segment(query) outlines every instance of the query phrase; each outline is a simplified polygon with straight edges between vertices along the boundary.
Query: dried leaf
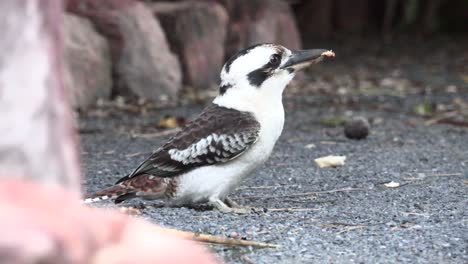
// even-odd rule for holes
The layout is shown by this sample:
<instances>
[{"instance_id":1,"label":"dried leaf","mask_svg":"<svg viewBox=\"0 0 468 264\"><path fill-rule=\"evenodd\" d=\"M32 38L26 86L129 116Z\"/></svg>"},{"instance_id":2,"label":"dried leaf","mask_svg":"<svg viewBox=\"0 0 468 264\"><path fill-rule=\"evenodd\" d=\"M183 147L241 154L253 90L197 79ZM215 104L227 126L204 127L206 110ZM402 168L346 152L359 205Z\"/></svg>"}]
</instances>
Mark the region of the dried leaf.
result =
<instances>
[{"instance_id":1,"label":"dried leaf","mask_svg":"<svg viewBox=\"0 0 468 264\"><path fill-rule=\"evenodd\" d=\"M317 165L321 168L328 167L333 167L342 166L345 164L346 156L334 156L330 155L330 156L321 157L314 160Z\"/></svg>"},{"instance_id":2,"label":"dried leaf","mask_svg":"<svg viewBox=\"0 0 468 264\"><path fill-rule=\"evenodd\" d=\"M418 104L413 107L413 111L418 115L425 116L432 114L434 111L434 106L430 104L424 103L420 103L422 104Z\"/></svg>"},{"instance_id":3,"label":"dried leaf","mask_svg":"<svg viewBox=\"0 0 468 264\"><path fill-rule=\"evenodd\" d=\"M173 116L163 116L159 121L157 126L158 128L171 129L179 127L183 125L185 121L183 118L181 118Z\"/></svg>"},{"instance_id":4,"label":"dried leaf","mask_svg":"<svg viewBox=\"0 0 468 264\"><path fill-rule=\"evenodd\" d=\"M389 188L395 188L400 187L400 183L392 181L389 182L384 184L384 186L388 187Z\"/></svg>"}]
</instances>

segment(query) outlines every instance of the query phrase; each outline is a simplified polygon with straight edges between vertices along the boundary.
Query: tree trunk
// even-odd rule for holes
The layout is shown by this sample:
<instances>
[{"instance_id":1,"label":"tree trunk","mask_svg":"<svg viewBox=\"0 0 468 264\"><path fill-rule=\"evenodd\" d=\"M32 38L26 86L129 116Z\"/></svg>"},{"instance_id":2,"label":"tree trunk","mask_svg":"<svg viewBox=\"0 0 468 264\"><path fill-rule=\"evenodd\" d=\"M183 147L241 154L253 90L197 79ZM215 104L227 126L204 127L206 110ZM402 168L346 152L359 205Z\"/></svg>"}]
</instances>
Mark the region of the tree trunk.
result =
<instances>
[{"instance_id":1,"label":"tree trunk","mask_svg":"<svg viewBox=\"0 0 468 264\"><path fill-rule=\"evenodd\" d=\"M334 30L333 25L333 2L329 0L309 0L307 1L302 1L301 3L294 7L296 15L297 21L302 37L303 41L307 43L313 43L314 40L319 39L324 39L329 38L332 34Z\"/></svg>"},{"instance_id":2,"label":"tree trunk","mask_svg":"<svg viewBox=\"0 0 468 264\"><path fill-rule=\"evenodd\" d=\"M425 12L422 15L421 22L424 33L429 34L436 32L439 26L439 14L438 12L440 8L441 2L440 0L429 0L426 4Z\"/></svg>"}]
</instances>

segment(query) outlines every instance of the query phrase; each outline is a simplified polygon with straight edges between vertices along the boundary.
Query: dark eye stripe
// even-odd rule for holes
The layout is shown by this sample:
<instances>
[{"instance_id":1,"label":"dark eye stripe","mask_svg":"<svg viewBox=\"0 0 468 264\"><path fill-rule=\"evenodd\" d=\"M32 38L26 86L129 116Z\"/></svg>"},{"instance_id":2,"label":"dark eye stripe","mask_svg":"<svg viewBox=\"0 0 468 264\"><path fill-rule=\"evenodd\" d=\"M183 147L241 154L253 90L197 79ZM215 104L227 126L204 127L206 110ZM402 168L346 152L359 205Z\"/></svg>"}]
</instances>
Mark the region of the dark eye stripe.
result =
<instances>
[{"instance_id":1,"label":"dark eye stripe","mask_svg":"<svg viewBox=\"0 0 468 264\"><path fill-rule=\"evenodd\" d=\"M220 95L223 95L228 89L232 87L232 85L230 84L225 84L220 86L220 90L219 91Z\"/></svg>"},{"instance_id":2,"label":"dark eye stripe","mask_svg":"<svg viewBox=\"0 0 468 264\"><path fill-rule=\"evenodd\" d=\"M272 44L257 44L240 51L236 54L230 58L228 60L225 64L224 69L226 73L229 73L231 66L234 61L240 57L245 55L255 48L259 46L266 45L270 45L275 48L277 53L271 56L269 62L260 68L253 71L247 74L247 78L250 84L257 87L261 86L264 81L271 75L273 70L277 68L281 65L281 61L282 55L285 51L281 46L277 46ZM224 92L232 86L229 85L223 86L220 87L220 94L226 93Z\"/></svg>"},{"instance_id":3,"label":"dark eye stripe","mask_svg":"<svg viewBox=\"0 0 468 264\"><path fill-rule=\"evenodd\" d=\"M251 72L247 75L248 80L250 84L257 87L261 86L264 81L273 73L271 72L280 66L281 62L282 54L273 54L270 58L269 62L260 68Z\"/></svg>"},{"instance_id":4,"label":"dark eye stripe","mask_svg":"<svg viewBox=\"0 0 468 264\"><path fill-rule=\"evenodd\" d=\"M266 64L260 68L251 72L247 75L247 78L250 84L257 87L261 86L264 81L271 75L271 71L272 69L270 64L268 63Z\"/></svg>"}]
</instances>

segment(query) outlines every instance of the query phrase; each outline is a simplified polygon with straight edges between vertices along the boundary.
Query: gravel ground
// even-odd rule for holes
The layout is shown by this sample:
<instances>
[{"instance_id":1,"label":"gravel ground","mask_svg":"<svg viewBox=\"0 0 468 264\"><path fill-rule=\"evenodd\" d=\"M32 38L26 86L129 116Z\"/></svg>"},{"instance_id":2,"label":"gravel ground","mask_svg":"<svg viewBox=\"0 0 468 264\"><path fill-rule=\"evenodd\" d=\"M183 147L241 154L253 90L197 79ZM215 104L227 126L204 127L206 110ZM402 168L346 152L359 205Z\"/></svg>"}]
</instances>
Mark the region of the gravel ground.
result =
<instances>
[{"instance_id":1,"label":"gravel ground","mask_svg":"<svg viewBox=\"0 0 468 264\"><path fill-rule=\"evenodd\" d=\"M292 97L285 99L286 117L285 129L270 159L233 193L232 198L240 203L256 207L267 208L266 212L244 215L224 214L210 210L183 208L156 208L149 206L144 209L142 216L159 225L193 231L225 236L240 236L246 239L281 244L280 248L268 249L212 247L213 251L229 263L467 263L468 216L468 129L449 125L425 125L422 118L409 114L411 107L421 101L420 97L361 97L354 102L353 107L328 106L318 97ZM168 137L151 137L131 136L130 131L148 124L155 124L164 113L192 118L201 110L201 106L188 106L169 109L143 117L128 115L107 118L83 117L80 123L83 132L81 136L83 168L87 178L84 184L87 191L96 191L111 184L129 172ZM341 126L327 126L320 122L322 117L349 115L362 115L373 120L371 135L366 140L355 141L344 138ZM318 168L312 160L325 155L345 155L347 159L345 166L334 168ZM380 102L392 105L395 111L378 109ZM401 187L389 188L384 185L391 181L398 182ZM452 101L449 95L437 97L439 101ZM131 205L142 203L136 200L125 204Z\"/></svg>"}]
</instances>

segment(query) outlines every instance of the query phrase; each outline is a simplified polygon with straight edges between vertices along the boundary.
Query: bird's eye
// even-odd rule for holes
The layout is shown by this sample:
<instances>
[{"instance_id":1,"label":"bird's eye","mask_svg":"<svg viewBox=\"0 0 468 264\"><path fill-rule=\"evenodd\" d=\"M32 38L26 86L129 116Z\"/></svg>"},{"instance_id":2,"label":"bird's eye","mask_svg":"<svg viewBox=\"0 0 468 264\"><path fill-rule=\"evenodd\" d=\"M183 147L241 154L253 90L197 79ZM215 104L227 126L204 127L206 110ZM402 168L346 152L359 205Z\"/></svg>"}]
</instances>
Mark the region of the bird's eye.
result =
<instances>
[{"instance_id":1,"label":"bird's eye","mask_svg":"<svg viewBox=\"0 0 468 264\"><path fill-rule=\"evenodd\" d=\"M277 54L273 54L271 57L269 62L271 65L276 67L279 66L279 65L281 61L281 56Z\"/></svg>"}]
</instances>

